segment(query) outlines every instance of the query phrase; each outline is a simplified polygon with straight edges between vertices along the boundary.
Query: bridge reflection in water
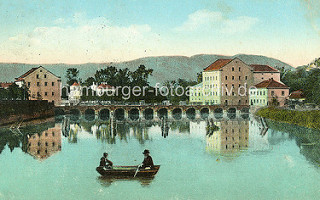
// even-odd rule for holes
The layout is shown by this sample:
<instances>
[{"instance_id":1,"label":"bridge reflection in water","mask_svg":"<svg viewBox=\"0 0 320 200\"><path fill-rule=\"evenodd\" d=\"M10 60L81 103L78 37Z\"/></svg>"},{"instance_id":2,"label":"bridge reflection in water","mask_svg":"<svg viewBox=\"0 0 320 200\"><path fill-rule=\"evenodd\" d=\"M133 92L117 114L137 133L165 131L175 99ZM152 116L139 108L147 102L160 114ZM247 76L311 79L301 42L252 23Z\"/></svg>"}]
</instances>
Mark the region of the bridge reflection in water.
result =
<instances>
[{"instance_id":1,"label":"bridge reflection in water","mask_svg":"<svg viewBox=\"0 0 320 200\"><path fill-rule=\"evenodd\" d=\"M130 121L153 120L160 120L161 118L165 118L179 120L185 118L190 120L201 119L214 118L219 119L225 117L231 118L235 118L243 114L249 114L249 106L245 105L227 106L216 106L212 105L204 106L130 106L112 105L106 106L100 105L102 106L65 106L57 107L55 111L56 116L62 116L66 114L70 114L73 117L72 120L76 120L83 119L90 121L97 119L104 121L111 119L119 121Z\"/></svg>"},{"instance_id":2,"label":"bridge reflection in water","mask_svg":"<svg viewBox=\"0 0 320 200\"><path fill-rule=\"evenodd\" d=\"M65 138L67 143L78 143L78 137L93 137L104 143L111 144L115 144L125 140L127 142L134 139L144 146L145 142L161 137L164 139L169 139L177 134L185 134L192 137L198 137L204 140L205 144L203 147L207 153L223 157L236 158L243 152L253 151L260 152L267 152L271 151L271 146L277 142L287 140L290 136L290 140L295 139L297 144L300 148L303 155L314 164L318 166L318 161L320 157L320 151L318 151L320 144L320 135L318 131L294 126L285 126L272 122L268 122L269 128L267 131L260 119L256 119L246 114L229 116L221 118L209 118L209 120L204 120L200 118L193 120L186 118L182 118L178 120L174 118L164 118L157 120L131 121L133 120L120 121L110 118L106 121L98 120L89 121L84 118L82 118L77 121L72 121L73 116L63 116L62 121L50 121L45 123L26 126L16 130L12 130L4 128L0 128L0 155L7 145L11 152L16 148L20 148L24 152L39 160L44 160L62 150L62 140ZM219 128L212 131L208 131L207 127L213 124ZM280 134L276 131L283 132Z\"/></svg>"}]
</instances>

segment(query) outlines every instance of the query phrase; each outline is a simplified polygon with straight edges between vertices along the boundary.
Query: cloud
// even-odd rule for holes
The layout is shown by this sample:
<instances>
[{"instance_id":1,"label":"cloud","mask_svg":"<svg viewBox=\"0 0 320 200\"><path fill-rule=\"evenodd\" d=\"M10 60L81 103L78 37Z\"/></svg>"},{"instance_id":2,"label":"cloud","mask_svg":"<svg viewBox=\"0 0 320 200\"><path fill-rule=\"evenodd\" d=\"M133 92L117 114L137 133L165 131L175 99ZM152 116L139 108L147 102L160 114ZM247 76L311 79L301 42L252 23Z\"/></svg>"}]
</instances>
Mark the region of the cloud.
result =
<instances>
[{"instance_id":1,"label":"cloud","mask_svg":"<svg viewBox=\"0 0 320 200\"><path fill-rule=\"evenodd\" d=\"M139 57L150 56L149 53L161 46L161 39L158 34L154 33L149 25L145 24L135 24L127 26L121 26L113 25L105 18L101 17L92 19L87 19L83 14L75 14L71 19L58 19L54 21L55 26L41 27L37 27L31 31L8 38L6 42L0 44L0 55L3 59L8 58L4 61L9 62L46 63L54 63L58 62L67 63L75 63L121 61Z\"/></svg>"},{"instance_id":2,"label":"cloud","mask_svg":"<svg viewBox=\"0 0 320 200\"><path fill-rule=\"evenodd\" d=\"M223 33L231 33L229 34L235 33L244 32L248 30L255 24L258 22L258 19L256 18L245 16L240 16L234 19L229 19L223 16L222 12L217 12L204 9L205 10L199 10L189 15L187 20L180 26L175 28L176 31L190 31L188 32L197 31L217 31Z\"/></svg>"},{"instance_id":3,"label":"cloud","mask_svg":"<svg viewBox=\"0 0 320 200\"><path fill-rule=\"evenodd\" d=\"M320 11L319 13L320 7L320 1L318 0L300 0L300 1L304 7L306 11L306 18L310 23L314 30L320 35Z\"/></svg>"}]
</instances>

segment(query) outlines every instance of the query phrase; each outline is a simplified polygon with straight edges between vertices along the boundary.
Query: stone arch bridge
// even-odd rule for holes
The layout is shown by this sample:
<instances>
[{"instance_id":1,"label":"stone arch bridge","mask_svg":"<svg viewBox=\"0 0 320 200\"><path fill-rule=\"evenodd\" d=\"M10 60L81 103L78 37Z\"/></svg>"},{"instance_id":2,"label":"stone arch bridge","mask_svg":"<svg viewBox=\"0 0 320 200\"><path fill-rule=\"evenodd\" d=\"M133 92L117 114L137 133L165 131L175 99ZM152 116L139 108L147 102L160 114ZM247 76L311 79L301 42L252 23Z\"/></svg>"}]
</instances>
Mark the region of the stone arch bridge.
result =
<instances>
[{"instance_id":1,"label":"stone arch bridge","mask_svg":"<svg viewBox=\"0 0 320 200\"><path fill-rule=\"evenodd\" d=\"M55 110L56 115L60 115L69 114L83 116L93 116L100 119L105 120L109 119L113 117L118 120L133 120L144 119L148 120L153 119L159 119L163 117L176 119L187 118L193 119L200 118L214 117L217 114L223 115L226 114L234 114L236 115L249 113L250 105L231 105L227 106L219 105L157 105L95 105L89 106L64 106L56 107Z\"/></svg>"}]
</instances>

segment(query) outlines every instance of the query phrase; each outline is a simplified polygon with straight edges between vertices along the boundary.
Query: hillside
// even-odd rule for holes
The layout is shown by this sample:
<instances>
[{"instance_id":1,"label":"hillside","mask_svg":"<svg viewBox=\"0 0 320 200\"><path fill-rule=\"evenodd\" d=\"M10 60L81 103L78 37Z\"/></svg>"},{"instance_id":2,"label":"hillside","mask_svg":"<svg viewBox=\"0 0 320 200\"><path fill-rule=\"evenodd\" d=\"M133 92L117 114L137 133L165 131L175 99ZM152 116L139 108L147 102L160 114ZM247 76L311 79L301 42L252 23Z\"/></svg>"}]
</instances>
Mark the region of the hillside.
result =
<instances>
[{"instance_id":1,"label":"hillside","mask_svg":"<svg viewBox=\"0 0 320 200\"><path fill-rule=\"evenodd\" d=\"M94 74L97 69L100 69L111 65L120 68L127 68L134 70L140 65L144 65L148 68L154 69L153 75L149 81L153 85L157 82L163 83L166 80L171 80L179 78L190 79L196 79L196 74L218 59L223 58L232 58L237 57L248 64L266 64L276 68L284 67L287 69L294 69L293 67L279 60L263 56L239 54L232 56L211 55L205 54L195 55L190 57L180 56L170 56L150 57L142 58L130 61L115 63L97 63L75 64L70 65L68 64L43 64L44 67L63 79L61 80L65 83L65 73L68 68L77 68L80 72L80 76L83 80ZM0 63L0 72L1 70L0 82L12 81L13 80L33 67L37 67L38 65L23 64L15 63Z\"/></svg>"}]
</instances>

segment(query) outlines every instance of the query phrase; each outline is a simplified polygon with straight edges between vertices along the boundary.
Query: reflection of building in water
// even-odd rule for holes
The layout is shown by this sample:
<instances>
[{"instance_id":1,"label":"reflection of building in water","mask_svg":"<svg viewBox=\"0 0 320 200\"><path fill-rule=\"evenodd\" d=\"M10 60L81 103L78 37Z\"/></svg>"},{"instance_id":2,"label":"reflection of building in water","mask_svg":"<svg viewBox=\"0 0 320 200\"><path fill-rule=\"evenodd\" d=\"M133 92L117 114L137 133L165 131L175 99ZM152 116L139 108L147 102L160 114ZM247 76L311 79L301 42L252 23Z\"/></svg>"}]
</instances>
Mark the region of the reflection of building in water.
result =
<instances>
[{"instance_id":1,"label":"reflection of building in water","mask_svg":"<svg viewBox=\"0 0 320 200\"><path fill-rule=\"evenodd\" d=\"M249 137L249 122L245 120L237 120L233 121L227 120L223 120L219 122L215 122L215 123L220 129L206 136L206 141L207 145L206 147L207 151L212 151L215 153L221 154L230 153L234 153L239 151L243 149L247 149L248 145Z\"/></svg>"},{"instance_id":2,"label":"reflection of building in water","mask_svg":"<svg viewBox=\"0 0 320 200\"><path fill-rule=\"evenodd\" d=\"M38 134L36 134L29 136L28 141L28 147L27 152L31 155L38 159L45 159L57 152L62 150L61 149L61 126L58 124L56 124L55 127L49 129Z\"/></svg>"},{"instance_id":3,"label":"reflection of building in water","mask_svg":"<svg viewBox=\"0 0 320 200\"><path fill-rule=\"evenodd\" d=\"M256 121L260 119L251 118L250 122L249 135L249 146L251 151L262 151L269 150L268 134L267 130L265 133L265 128L267 127L263 127L263 124L258 121Z\"/></svg>"},{"instance_id":4,"label":"reflection of building in water","mask_svg":"<svg viewBox=\"0 0 320 200\"><path fill-rule=\"evenodd\" d=\"M190 132L192 136L197 137L203 137L203 136L206 132L206 122L204 121L192 121L188 122L190 123Z\"/></svg>"}]
</instances>

